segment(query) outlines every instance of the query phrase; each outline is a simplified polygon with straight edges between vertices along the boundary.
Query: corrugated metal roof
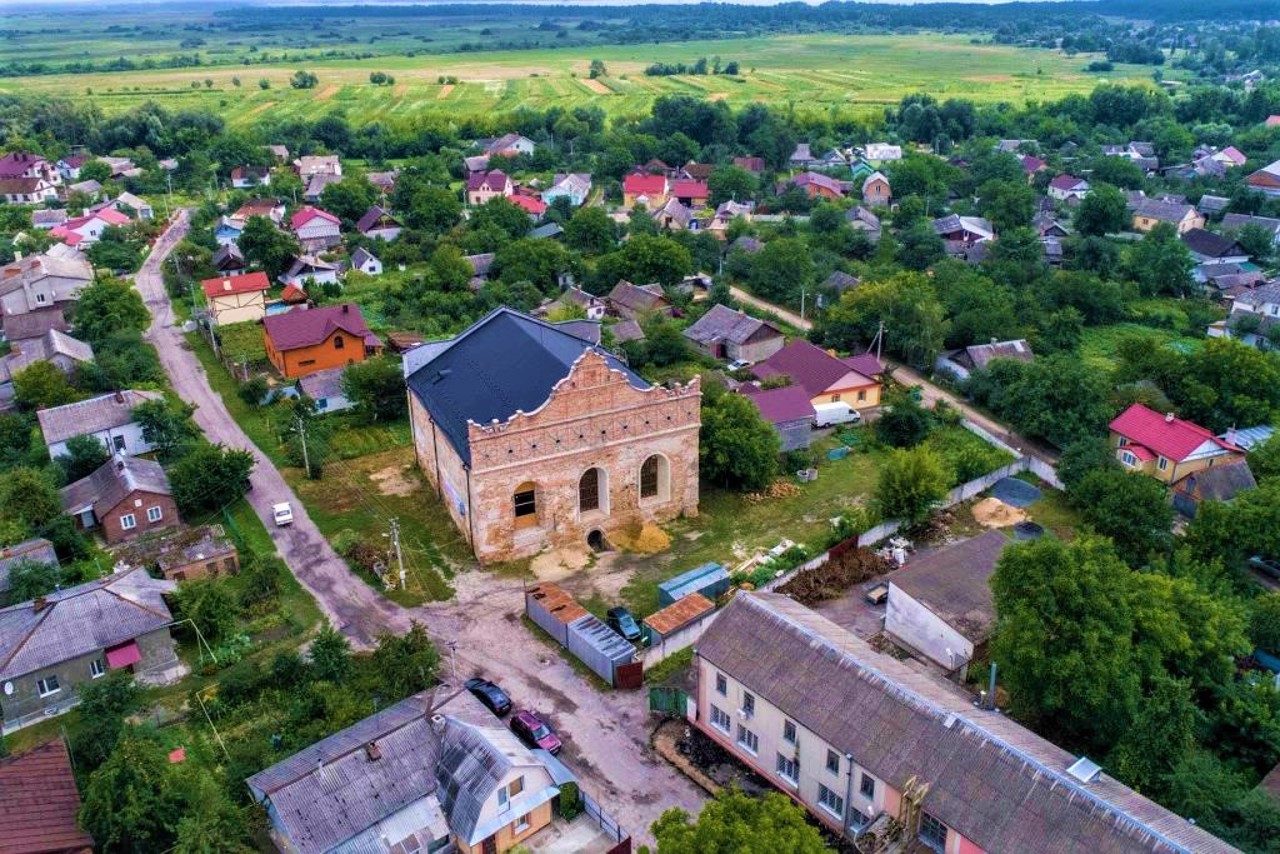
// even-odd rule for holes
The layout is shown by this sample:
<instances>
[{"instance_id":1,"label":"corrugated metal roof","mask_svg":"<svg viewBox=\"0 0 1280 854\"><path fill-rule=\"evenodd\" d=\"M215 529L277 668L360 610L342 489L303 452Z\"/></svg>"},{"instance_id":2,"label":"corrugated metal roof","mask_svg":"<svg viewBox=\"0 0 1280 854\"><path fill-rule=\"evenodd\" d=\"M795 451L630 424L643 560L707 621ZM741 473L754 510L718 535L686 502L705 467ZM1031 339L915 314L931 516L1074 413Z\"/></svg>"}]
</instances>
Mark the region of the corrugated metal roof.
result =
<instances>
[{"instance_id":1,"label":"corrugated metal roof","mask_svg":"<svg viewBox=\"0 0 1280 854\"><path fill-rule=\"evenodd\" d=\"M163 399L161 393L148 391L122 390L66 405L39 410L37 417L46 445L65 441L74 436L120 427L133 421L132 409L144 401Z\"/></svg>"},{"instance_id":2,"label":"corrugated metal roof","mask_svg":"<svg viewBox=\"0 0 1280 854\"><path fill-rule=\"evenodd\" d=\"M658 634L667 635L690 623L714 609L714 603L699 593L693 593L683 598L645 618L642 622Z\"/></svg>"},{"instance_id":3,"label":"corrugated metal roof","mask_svg":"<svg viewBox=\"0 0 1280 854\"><path fill-rule=\"evenodd\" d=\"M66 747L62 741L56 740L38 746L24 753L0 759L0 854L41 854L93 847L94 840L78 826L77 817L81 803Z\"/></svg>"}]
</instances>

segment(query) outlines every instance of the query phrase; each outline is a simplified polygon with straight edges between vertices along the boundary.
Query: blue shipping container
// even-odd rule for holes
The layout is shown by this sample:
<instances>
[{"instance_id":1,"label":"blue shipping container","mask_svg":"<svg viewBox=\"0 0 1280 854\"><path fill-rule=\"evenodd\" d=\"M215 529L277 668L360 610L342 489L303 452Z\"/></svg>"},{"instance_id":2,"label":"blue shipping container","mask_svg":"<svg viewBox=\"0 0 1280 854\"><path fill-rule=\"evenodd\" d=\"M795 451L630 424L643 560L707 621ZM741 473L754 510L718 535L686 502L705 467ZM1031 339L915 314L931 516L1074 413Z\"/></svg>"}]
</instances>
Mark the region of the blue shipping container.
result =
<instances>
[{"instance_id":1,"label":"blue shipping container","mask_svg":"<svg viewBox=\"0 0 1280 854\"><path fill-rule=\"evenodd\" d=\"M700 593L713 602L720 596L727 592L730 582L728 570L718 563L709 562L669 580L659 585L659 604L664 607L694 593Z\"/></svg>"}]
</instances>

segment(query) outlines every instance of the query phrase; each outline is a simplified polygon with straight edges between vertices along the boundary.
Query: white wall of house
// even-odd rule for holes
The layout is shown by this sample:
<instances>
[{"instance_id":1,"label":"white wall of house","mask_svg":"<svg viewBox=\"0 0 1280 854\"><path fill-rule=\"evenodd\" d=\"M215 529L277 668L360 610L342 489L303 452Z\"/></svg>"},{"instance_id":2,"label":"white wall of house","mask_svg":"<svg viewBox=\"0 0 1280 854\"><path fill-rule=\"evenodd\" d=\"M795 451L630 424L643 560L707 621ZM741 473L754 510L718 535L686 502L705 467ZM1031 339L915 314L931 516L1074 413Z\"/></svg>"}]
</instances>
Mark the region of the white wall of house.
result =
<instances>
[{"instance_id":1,"label":"white wall of house","mask_svg":"<svg viewBox=\"0 0 1280 854\"><path fill-rule=\"evenodd\" d=\"M974 656L974 644L962 635L924 605L890 581L884 628L892 637L950 672L962 667Z\"/></svg>"},{"instance_id":2,"label":"white wall of house","mask_svg":"<svg viewBox=\"0 0 1280 854\"><path fill-rule=\"evenodd\" d=\"M135 456L151 452L155 448L143 438L141 426L135 421L121 426L88 434L97 439L111 452L121 451L128 456ZM47 445L51 459L67 454L66 441L62 441Z\"/></svg>"}]
</instances>

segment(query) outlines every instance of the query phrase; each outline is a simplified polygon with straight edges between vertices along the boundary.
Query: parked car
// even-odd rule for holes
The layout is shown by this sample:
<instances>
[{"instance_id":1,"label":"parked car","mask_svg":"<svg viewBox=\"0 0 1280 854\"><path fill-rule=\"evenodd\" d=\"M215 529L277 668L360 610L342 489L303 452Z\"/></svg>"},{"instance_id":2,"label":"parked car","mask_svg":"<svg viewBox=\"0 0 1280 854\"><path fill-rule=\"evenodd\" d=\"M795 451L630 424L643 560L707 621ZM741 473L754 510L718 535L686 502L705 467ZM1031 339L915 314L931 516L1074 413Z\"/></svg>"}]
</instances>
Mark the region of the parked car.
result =
<instances>
[{"instance_id":1,"label":"parked car","mask_svg":"<svg viewBox=\"0 0 1280 854\"><path fill-rule=\"evenodd\" d=\"M526 710L520 710L514 714L510 723L511 730L529 747L544 749L554 755L559 753L563 746L560 737L536 713Z\"/></svg>"},{"instance_id":2,"label":"parked car","mask_svg":"<svg viewBox=\"0 0 1280 854\"><path fill-rule=\"evenodd\" d=\"M731 372L743 369L751 366L754 363L748 360L738 359L728 363L727 369Z\"/></svg>"},{"instance_id":3,"label":"parked car","mask_svg":"<svg viewBox=\"0 0 1280 854\"><path fill-rule=\"evenodd\" d=\"M512 703L508 695L498 686L489 680L478 678L466 680L465 686L476 698L492 712L499 717L503 717L511 711Z\"/></svg>"},{"instance_id":4,"label":"parked car","mask_svg":"<svg viewBox=\"0 0 1280 854\"><path fill-rule=\"evenodd\" d=\"M293 515L291 506L287 501L273 505L273 518L277 527L284 527L292 524L293 520Z\"/></svg>"},{"instance_id":5,"label":"parked car","mask_svg":"<svg viewBox=\"0 0 1280 854\"><path fill-rule=\"evenodd\" d=\"M627 608L621 606L610 609L607 613L607 625L628 641L635 642L641 639L641 630L635 618Z\"/></svg>"},{"instance_id":6,"label":"parked car","mask_svg":"<svg viewBox=\"0 0 1280 854\"><path fill-rule=\"evenodd\" d=\"M1280 580L1280 561L1270 559L1255 555L1248 560L1248 566L1253 569L1272 578Z\"/></svg>"}]
</instances>

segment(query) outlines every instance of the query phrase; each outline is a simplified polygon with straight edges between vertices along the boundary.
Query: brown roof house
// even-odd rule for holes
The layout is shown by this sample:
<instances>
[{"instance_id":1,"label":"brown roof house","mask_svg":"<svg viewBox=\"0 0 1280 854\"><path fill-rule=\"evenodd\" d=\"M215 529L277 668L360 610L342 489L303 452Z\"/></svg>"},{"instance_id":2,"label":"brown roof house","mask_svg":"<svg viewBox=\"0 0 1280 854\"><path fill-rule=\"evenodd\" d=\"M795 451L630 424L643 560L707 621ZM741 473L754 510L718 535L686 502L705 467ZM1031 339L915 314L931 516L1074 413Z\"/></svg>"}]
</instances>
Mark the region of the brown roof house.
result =
<instances>
[{"instance_id":1,"label":"brown roof house","mask_svg":"<svg viewBox=\"0 0 1280 854\"><path fill-rule=\"evenodd\" d=\"M0 851L4 854L91 854L94 842L91 836L79 827L77 818L81 803L66 744L61 740L51 740L18 755L0 758Z\"/></svg>"},{"instance_id":2,"label":"brown roof house","mask_svg":"<svg viewBox=\"0 0 1280 854\"><path fill-rule=\"evenodd\" d=\"M163 597L176 589L175 582L151 578L142 568L122 570L108 576L0 610L0 712L6 732L51 715L60 714L77 703L77 685L99 678L113 670L127 670L148 684L167 684L185 675L185 668L177 657L169 629L173 619Z\"/></svg>"},{"instance_id":3,"label":"brown roof house","mask_svg":"<svg viewBox=\"0 0 1280 854\"><path fill-rule=\"evenodd\" d=\"M1175 484L1173 488L1173 505L1181 514L1193 519L1202 501L1230 501L1240 493L1257 487L1257 483L1245 458L1235 462L1216 466L1193 473Z\"/></svg>"},{"instance_id":4,"label":"brown roof house","mask_svg":"<svg viewBox=\"0 0 1280 854\"><path fill-rule=\"evenodd\" d=\"M133 542L113 552L118 560L130 566L141 566L158 573L166 579L180 582L195 578L238 573L240 566L237 547L227 536L219 524L190 528L169 529Z\"/></svg>"},{"instance_id":5,"label":"brown roof house","mask_svg":"<svg viewBox=\"0 0 1280 854\"><path fill-rule=\"evenodd\" d=\"M1195 229L1204 229L1205 217L1191 205L1148 198L1139 201L1133 213L1133 228L1140 232L1148 232L1161 223L1167 223L1173 226L1179 234Z\"/></svg>"},{"instance_id":6,"label":"brown roof house","mask_svg":"<svg viewBox=\"0 0 1280 854\"><path fill-rule=\"evenodd\" d=\"M651 314L672 315L674 309L670 301L666 296L661 285L653 284L639 286L625 280L620 280L606 297L611 313L630 320L639 320Z\"/></svg>"},{"instance_id":7,"label":"brown roof house","mask_svg":"<svg viewBox=\"0 0 1280 854\"><path fill-rule=\"evenodd\" d=\"M984 369L993 359L1004 358L1027 362L1033 359L1034 355L1026 339L1016 339L1002 342L993 341L988 344L977 345L941 353L935 364L935 370L948 373L961 380L968 378L973 371Z\"/></svg>"},{"instance_id":8,"label":"brown roof house","mask_svg":"<svg viewBox=\"0 0 1280 854\"><path fill-rule=\"evenodd\" d=\"M1156 804L1106 774L1096 763L1055 746L1000 712L976 706L971 695L946 680L874 650L866 641L784 595L740 591L705 630L695 648L696 687L688 718L702 733L805 807L816 820L837 835L849 828L883 839L895 831L904 851L1135 854L1236 854L1237 850L1187 819Z\"/></svg>"},{"instance_id":9,"label":"brown roof house","mask_svg":"<svg viewBox=\"0 0 1280 854\"><path fill-rule=\"evenodd\" d=\"M994 530L953 545L944 546L924 554L890 577L885 630L895 642L951 673L963 671L976 652L982 649L990 637L995 621L995 609L990 579L1003 548L1009 541L1002 531Z\"/></svg>"},{"instance_id":10,"label":"brown roof house","mask_svg":"<svg viewBox=\"0 0 1280 854\"><path fill-rule=\"evenodd\" d=\"M160 465L152 461L118 454L91 474L63 488L60 495L65 512L74 517L78 527L88 530L100 528L108 544L115 544L152 532L180 524L179 514L171 493L168 479Z\"/></svg>"},{"instance_id":11,"label":"brown roof house","mask_svg":"<svg viewBox=\"0 0 1280 854\"><path fill-rule=\"evenodd\" d=\"M767 359L783 347L785 341L783 333L773 324L717 303L683 333L698 349L714 358L753 363Z\"/></svg>"}]
</instances>

